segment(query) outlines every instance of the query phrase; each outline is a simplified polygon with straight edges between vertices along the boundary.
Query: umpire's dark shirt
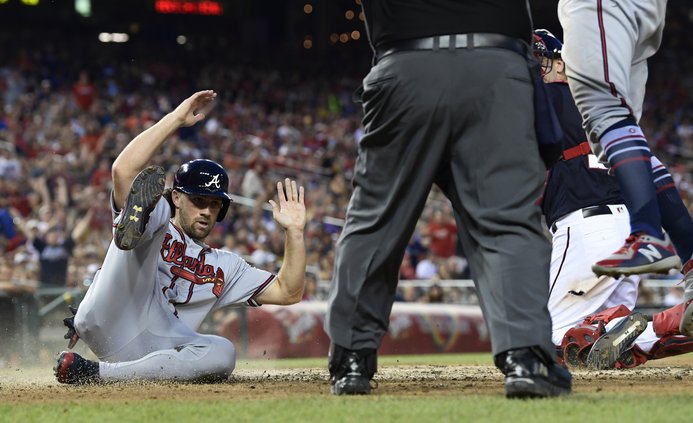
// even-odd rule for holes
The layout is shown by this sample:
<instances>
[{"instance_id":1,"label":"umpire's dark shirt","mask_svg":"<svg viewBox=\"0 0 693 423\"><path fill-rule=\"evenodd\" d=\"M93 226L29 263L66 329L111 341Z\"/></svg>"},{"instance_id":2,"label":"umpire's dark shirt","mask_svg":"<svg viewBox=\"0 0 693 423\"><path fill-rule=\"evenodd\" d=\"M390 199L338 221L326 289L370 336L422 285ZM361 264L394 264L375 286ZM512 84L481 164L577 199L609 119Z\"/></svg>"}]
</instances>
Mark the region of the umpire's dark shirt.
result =
<instances>
[{"instance_id":1,"label":"umpire's dark shirt","mask_svg":"<svg viewBox=\"0 0 693 423\"><path fill-rule=\"evenodd\" d=\"M438 35L472 33L497 33L529 41L532 29L525 0L363 0L362 4L371 44L376 48L393 41Z\"/></svg>"},{"instance_id":2,"label":"umpire's dark shirt","mask_svg":"<svg viewBox=\"0 0 693 423\"><path fill-rule=\"evenodd\" d=\"M588 156L584 155L565 161L560 161L553 165L548 174L542 204L542 209L549 227L559 218L576 210L589 206L609 204L624 204L616 179L608 174L607 170L590 166ZM563 142L563 150L574 147L585 141L586 137L582 124L582 119L572 97L567 83L556 82L547 85L549 96L555 108L565 135Z\"/></svg>"}]
</instances>

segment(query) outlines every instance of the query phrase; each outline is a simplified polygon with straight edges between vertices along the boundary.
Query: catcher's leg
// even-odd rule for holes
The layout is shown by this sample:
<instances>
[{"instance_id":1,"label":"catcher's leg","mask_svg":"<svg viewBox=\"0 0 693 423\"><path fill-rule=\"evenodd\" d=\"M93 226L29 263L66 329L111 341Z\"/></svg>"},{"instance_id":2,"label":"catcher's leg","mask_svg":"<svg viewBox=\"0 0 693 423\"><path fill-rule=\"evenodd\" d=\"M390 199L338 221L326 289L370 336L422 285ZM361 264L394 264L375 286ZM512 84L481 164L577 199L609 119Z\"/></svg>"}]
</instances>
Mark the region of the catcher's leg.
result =
<instances>
[{"instance_id":1,"label":"catcher's leg","mask_svg":"<svg viewBox=\"0 0 693 423\"><path fill-rule=\"evenodd\" d=\"M568 330L563 337L561 344L558 348L561 352L559 354L565 363L572 367L583 367L587 365L587 357L592 348L602 335L607 334L606 325L615 319L628 316L631 312L627 307L621 305L609 308L597 314L588 316L584 319L582 323Z\"/></svg>"},{"instance_id":2,"label":"catcher's leg","mask_svg":"<svg viewBox=\"0 0 693 423\"><path fill-rule=\"evenodd\" d=\"M635 340L647 327L647 318L640 313L633 313L620 321L597 340L588 354L586 362L588 367L594 369L604 369L613 368L616 362L623 352L630 348Z\"/></svg>"}]
</instances>

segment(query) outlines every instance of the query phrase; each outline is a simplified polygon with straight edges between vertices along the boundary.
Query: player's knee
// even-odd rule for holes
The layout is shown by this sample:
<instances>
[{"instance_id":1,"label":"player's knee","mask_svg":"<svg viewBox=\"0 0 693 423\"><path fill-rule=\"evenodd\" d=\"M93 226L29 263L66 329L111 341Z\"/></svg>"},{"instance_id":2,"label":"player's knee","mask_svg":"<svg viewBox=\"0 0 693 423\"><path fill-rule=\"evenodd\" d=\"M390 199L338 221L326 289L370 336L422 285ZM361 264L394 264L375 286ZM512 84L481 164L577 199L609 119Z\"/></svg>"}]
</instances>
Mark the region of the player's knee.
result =
<instances>
[{"instance_id":1,"label":"player's knee","mask_svg":"<svg viewBox=\"0 0 693 423\"><path fill-rule=\"evenodd\" d=\"M236 351L235 347L231 341L222 337L216 337L214 344L214 351L213 368L214 366L213 373L220 374L230 375L235 368L236 358Z\"/></svg>"}]
</instances>

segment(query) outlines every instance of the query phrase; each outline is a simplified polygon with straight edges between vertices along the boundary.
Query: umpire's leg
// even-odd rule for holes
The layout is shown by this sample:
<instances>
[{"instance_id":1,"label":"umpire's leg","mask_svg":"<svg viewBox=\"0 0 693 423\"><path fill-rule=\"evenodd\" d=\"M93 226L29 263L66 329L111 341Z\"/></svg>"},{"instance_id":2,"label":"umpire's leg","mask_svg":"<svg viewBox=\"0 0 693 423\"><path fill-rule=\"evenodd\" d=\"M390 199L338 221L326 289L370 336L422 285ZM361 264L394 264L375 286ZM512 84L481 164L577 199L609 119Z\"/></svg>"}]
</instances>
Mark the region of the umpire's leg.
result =
<instances>
[{"instance_id":1,"label":"umpire's leg","mask_svg":"<svg viewBox=\"0 0 693 423\"><path fill-rule=\"evenodd\" d=\"M550 356L555 355L551 341L551 319L547 308L550 244L542 232L539 207L535 204L540 195L545 172L539 154L534 132L533 117L532 90L526 60L513 52L495 49L478 49L461 56L459 85L453 92L466 93L458 97L459 104L453 106L467 112L457 120L459 137L455 142L450 170L452 180L446 190L451 195L457 215L461 241L471 267L495 354L512 349L537 345L543 347ZM478 90L469 90L469 85L476 86Z\"/></svg>"},{"instance_id":2,"label":"umpire's leg","mask_svg":"<svg viewBox=\"0 0 693 423\"><path fill-rule=\"evenodd\" d=\"M404 251L422 210L447 142L449 127L447 108L439 103L442 81L447 79L446 70L438 77L430 74L439 68L426 59L436 54L429 52L409 52L405 54L393 54L375 66L364 80L364 126L367 132L360 144L354 179L354 191L348 208L345 227L337 244L334 280L331 289L325 328L333 343L348 349L376 349L386 333Z\"/></svg>"}]
</instances>

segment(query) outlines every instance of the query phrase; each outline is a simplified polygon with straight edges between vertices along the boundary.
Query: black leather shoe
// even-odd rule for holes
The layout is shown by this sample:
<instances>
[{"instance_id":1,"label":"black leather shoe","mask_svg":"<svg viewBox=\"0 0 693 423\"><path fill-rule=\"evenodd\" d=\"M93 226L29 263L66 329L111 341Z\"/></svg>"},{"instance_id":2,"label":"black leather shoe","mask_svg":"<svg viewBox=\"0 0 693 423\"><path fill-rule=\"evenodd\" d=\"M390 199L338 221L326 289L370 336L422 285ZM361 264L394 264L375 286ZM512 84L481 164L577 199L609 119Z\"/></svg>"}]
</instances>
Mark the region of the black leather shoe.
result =
<instances>
[{"instance_id":1,"label":"black leather shoe","mask_svg":"<svg viewBox=\"0 0 693 423\"><path fill-rule=\"evenodd\" d=\"M377 358L376 351L371 349L354 351L333 345L330 352L329 368L330 372L331 392L336 395L361 395L370 394L371 390L371 382L377 366L376 362Z\"/></svg>"},{"instance_id":2,"label":"black leather shoe","mask_svg":"<svg viewBox=\"0 0 693 423\"><path fill-rule=\"evenodd\" d=\"M560 366L537 347L530 347L511 350L496 356L496 363L501 369L505 375L505 394L507 398L534 398L553 397L571 393L572 376L568 370Z\"/></svg>"}]
</instances>

